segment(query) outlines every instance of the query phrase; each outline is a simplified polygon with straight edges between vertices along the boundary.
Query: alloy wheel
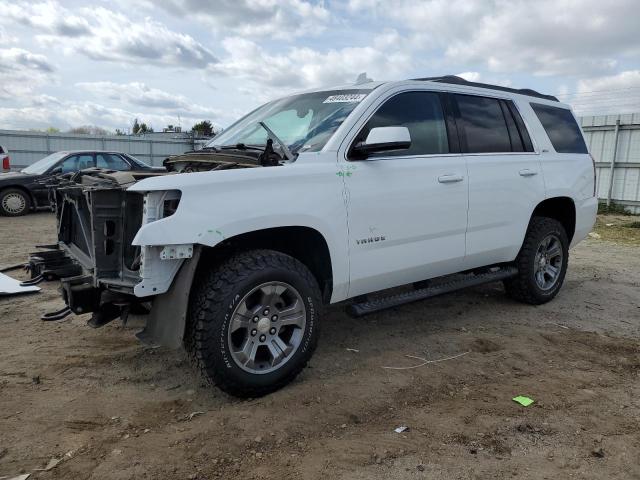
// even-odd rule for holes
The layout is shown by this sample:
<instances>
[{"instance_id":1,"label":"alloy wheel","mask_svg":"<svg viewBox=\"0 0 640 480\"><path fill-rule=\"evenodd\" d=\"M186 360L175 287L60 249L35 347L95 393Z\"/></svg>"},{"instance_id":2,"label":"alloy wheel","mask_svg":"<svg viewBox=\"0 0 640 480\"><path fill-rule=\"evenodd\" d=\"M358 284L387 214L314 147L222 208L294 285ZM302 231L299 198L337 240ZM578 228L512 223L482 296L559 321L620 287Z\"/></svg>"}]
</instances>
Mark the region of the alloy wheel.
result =
<instances>
[{"instance_id":1,"label":"alloy wheel","mask_svg":"<svg viewBox=\"0 0 640 480\"><path fill-rule=\"evenodd\" d=\"M289 361L301 344L306 323L306 308L300 293L292 286L283 282L269 282L256 287L243 297L233 312L228 332L228 343L232 358L239 367L252 374L263 374L272 372L280 368Z\"/></svg>"},{"instance_id":2,"label":"alloy wheel","mask_svg":"<svg viewBox=\"0 0 640 480\"><path fill-rule=\"evenodd\" d=\"M534 263L534 270L535 280L538 287L543 290L549 290L555 286L559 279L563 263L563 251L560 239L556 234L549 234L541 241L536 252Z\"/></svg>"}]
</instances>

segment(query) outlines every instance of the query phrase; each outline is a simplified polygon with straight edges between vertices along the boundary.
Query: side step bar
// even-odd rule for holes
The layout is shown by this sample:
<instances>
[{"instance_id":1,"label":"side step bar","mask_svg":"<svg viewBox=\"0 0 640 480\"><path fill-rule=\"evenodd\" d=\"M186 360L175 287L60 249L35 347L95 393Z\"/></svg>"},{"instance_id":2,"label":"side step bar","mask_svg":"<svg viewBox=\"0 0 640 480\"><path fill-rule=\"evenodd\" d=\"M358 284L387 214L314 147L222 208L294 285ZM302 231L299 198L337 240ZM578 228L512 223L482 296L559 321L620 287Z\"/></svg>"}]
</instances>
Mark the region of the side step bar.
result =
<instances>
[{"instance_id":1,"label":"side step bar","mask_svg":"<svg viewBox=\"0 0 640 480\"><path fill-rule=\"evenodd\" d=\"M346 310L351 316L358 317L390 308L418 301L459 290L465 288L502 280L515 276L518 272L517 268L512 266L505 266L493 271L477 274L470 275L465 278L453 280L448 282L411 291L374 299L350 305Z\"/></svg>"}]
</instances>

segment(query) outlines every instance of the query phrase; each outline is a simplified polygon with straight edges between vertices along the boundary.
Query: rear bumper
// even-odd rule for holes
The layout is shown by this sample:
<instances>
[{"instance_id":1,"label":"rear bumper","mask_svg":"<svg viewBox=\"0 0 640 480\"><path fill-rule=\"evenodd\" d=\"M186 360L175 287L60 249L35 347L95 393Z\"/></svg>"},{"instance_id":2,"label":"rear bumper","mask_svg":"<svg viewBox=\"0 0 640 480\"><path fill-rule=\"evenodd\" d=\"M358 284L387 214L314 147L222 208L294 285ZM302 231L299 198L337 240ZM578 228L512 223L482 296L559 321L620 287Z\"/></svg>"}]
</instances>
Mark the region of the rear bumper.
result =
<instances>
[{"instance_id":1,"label":"rear bumper","mask_svg":"<svg viewBox=\"0 0 640 480\"><path fill-rule=\"evenodd\" d=\"M596 218L598 206L598 201L596 197L592 197L575 203L576 211L576 221L575 232L570 247L572 248L585 238L592 231Z\"/></svg>"}]
</instances>

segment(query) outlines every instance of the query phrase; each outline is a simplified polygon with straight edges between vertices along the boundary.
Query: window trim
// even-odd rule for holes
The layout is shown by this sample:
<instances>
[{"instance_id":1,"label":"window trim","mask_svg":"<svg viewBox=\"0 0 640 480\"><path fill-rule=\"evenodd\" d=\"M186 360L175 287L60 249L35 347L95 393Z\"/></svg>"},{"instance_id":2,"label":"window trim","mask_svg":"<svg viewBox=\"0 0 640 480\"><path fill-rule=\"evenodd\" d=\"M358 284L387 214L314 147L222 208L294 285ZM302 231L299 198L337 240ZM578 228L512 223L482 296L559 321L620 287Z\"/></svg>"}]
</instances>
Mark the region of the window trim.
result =
<instances>
[{"instance_id":1,"label":"window trim","mask_svg":"<svg viewBox=\"0 0 640 480\"><path fill-rule=\"evenodd\" d=\"M344 150L344 157L347 162L378 161L405 159L437 157L452 156L461 156L460 142L455 121L451 107L449 98L449 92L445 91L437 90L414 88L404 90L399 90L388 96L380 99L379 103L376 103L369 114L360 118L359 122L359 126L354 126L349 133L348 147ZM431 93L436 95L440 101L443 112L444 121L448 139L449 149L449 153L421 154L384 156L368 158L364 160L355 158L351 156L351 152L359 135L371 119L385 103L397 96L406 93ZM458 152L452 152L452 145ZM455 126L455 131L449 130ZM354 129L356 133L352 135Z\"/></svg>"},{"instance_id":2,"label":"window trim","mask_svg":"<svg viewBox=\"0 0 640 480\"><path fill-rule=\"evenodd\" d=\"M463 152L468 149L466 135L462 128L458 127L462 155L468 156L489 155L535 155L539 154L537 147L532 137L524 116L515 101L511 98L507 98L499 96L486 95L473 92L464 92L454 91L449 93L452 97L451 101L454 108L456 125L461 118L461 115L455 95L462 95L473 96L492 99L498 102L500 109L503 114L503 119L508 133L509 129L502 105L504 101L507 104L511 103L522 120L527 134L531 143L532 151L525 151L519 152L515 151L503 152ZM514 122L521 137L523 137L517 121L514 117Z\"/></svg>"},{"instance_id":3,"label":"window trim","mask_svg":"<svg viewBox=\"0 0 640 480\"><path fill-rule=\"evenodd\" d=\"M512 100L505 100L505 105L510 112L515 122L519 134L523 143L523 147L527 149L527 142L531 148L531 151L526 150L520 153L537 153L536 145L533 137L532 137L525 117L520 110L516 102Z\"/></svg>"}]
</instances>

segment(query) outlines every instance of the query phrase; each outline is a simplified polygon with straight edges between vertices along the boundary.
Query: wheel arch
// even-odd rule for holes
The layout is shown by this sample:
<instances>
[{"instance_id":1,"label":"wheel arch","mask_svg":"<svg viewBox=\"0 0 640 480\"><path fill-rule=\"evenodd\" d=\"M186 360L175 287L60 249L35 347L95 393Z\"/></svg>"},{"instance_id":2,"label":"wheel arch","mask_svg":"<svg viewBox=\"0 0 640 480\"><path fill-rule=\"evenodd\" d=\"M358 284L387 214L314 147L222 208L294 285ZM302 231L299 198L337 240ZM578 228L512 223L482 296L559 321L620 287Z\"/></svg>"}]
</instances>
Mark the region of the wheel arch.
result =
<instances>
[{"instance_id":1,"label":"wheel arch","mask_svg":"<svg viewBox=\"0 0 640 480\"><path fill-rule=\"evenodd\" d=\"M552 218L556 220L562 224L566 233L570 244L575 233L576 223L576 208L573 199L569 197L553 197L544 200L537 205L532 213L530 220L537 216Z\"/></svg>"},{"instance_id":2,"label":"wheel arch","mask_svg":"<svg viewBox=\"0 0 640 480\"><path fill-rule=\"evenodd\" d=\"M325 237L316 229L306 226L284 226L255 230L235 235L211 247L203 246L198 268L209 268L235 252L256 249L269 249L289 255L297 259L309 269L317 281L325 303L329 303L333 292L333 271L331 253Z\"/></svg>"}]
</instances>

